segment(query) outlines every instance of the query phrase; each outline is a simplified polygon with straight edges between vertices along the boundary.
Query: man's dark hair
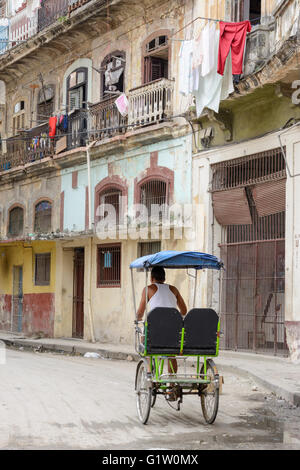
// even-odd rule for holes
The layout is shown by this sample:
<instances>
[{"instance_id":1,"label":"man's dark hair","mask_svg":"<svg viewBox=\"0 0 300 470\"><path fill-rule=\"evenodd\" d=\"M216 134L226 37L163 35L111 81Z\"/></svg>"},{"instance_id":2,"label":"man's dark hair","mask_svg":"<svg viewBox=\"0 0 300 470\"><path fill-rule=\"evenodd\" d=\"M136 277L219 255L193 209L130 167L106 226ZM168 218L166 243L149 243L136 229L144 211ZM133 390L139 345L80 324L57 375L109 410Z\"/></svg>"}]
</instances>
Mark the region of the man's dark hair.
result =
<instances>
[{"instance_id":1,"label":"man's dark hair","mask_svg":"<svg viewBox=\"0 0 300 470\"><path fill-rule=\"evenodd\" d=\"M160 282L164 282L165 280L165 272L164 268L163 268L159 266L156 266L152 268L151 273L151 277L157 281Z\"/></svg>"}]
</instances>

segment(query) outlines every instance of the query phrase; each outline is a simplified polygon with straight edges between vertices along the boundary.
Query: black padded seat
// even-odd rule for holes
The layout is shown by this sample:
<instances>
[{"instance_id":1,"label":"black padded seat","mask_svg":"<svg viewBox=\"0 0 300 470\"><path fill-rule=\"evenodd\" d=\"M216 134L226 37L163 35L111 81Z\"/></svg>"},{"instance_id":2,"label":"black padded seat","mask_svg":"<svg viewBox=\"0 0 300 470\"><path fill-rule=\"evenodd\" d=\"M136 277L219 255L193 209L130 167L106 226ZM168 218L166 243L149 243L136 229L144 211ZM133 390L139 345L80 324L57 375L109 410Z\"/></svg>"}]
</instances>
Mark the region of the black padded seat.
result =
<instances>
[{"instance_id":1,"label":"black padded seat","mask_svg":"<svg viewBox=\"0 0 300 470\"><path fill-rule=\"evenodd\" d=\"M183 318L177 309L173 308L157 307L150 311L147 318L148 325L147 342L147 354L175 354L179 355L180 351L180 347L183 324Z\"/></svg>"},{"instance_id":2,"label":"black padded seat","mask_svg":"<svg viewBox=\"0 0 300 470\"><path fill-rule=\"evenodd\" d=\"M184 319L184 329L185 327L184 341L183 354L216 355L217 333L219 317L213 309L205 308L194 308L188 312Z\"/></svg>"}]
</instances>

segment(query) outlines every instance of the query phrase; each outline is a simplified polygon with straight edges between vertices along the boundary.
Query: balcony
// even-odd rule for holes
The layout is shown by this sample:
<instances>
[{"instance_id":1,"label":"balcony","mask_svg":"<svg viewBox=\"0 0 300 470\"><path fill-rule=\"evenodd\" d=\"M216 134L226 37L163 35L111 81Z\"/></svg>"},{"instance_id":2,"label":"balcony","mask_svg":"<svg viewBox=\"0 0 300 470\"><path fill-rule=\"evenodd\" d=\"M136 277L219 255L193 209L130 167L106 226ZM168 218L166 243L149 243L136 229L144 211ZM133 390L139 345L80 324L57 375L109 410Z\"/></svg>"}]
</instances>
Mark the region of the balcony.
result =
<instances>
[{"instance_id":1,"label":"balcony","mask_svg":"<svg viewBox=\"0 0 300 470\"><path fill-rule=\"evenodd\" d=\"M87 110L84 109L74 110L74 112L68 116L68 122L67 149L71 149L84 146L86 145L87 135L87 123L88 121Z\"/></svg>"},{"instance_id":2,"label":"balcony","mask_svg":"<svg viewBox=\"0 0 300 470\"><path fill-rule=\"evenodd\" d=\"M171 118L173 109L174 80L170 80L165 78L161 78L157 80L130 90L129 93L129 105L128 124L131 126L141 126L158 123L166 119Z\"/></svg>"},{"instance_id":3,"label":"balcony","mask_svg":"<svg viewBox=\"0 0 300 470\"><path fill-rule=\"evenodd\" d=\"M173 109L173 101L174 81L163 78L128 91L129 107L128 117L123 117L119 112L115 104L116 96L108 98L90 106L89 111L85 109L77 109L68 115L68 131L65 133L58 131L54 139L49 139L48 134L49 128L47 122L27 131L20 131L18 135L7 140L7 152L0 159L0 172L16 167L35 162L68 150L85 147L87 139L100 141L121 134L125 134L130 123L129 131L144 126L150 126L171 118Z\"/></svg>"},{"instance_id":4,"label":"balcony","mask_svg":"<svg viewBox=\"0 0 300 470\"><path fill-rule=\"evenodd\" d=\"M63 20L68 14L69 0L43 0L41 7L38 11L38 31L42 31L42 30L58 20Z\"/></svg>"},{"instance_id":5,"label":"balcony","mask_svg":"<svg viewBox=\"0 0 300 470\"><path fill-rule=\"evenodd\" d=\"M90 136L92 140L101 140L108 137L112 137L115 135L126 132L127 121L127 117L123 117L119 112L115 104L116 97L112 98L109 98L90 106Z\"/></svg>"},{"instance_id":6,"label":"balcony","mask_svg":"<svg viewBox=\"0 0 300 470\"><path fill-rule=\"evenodd\" d=\"M37 161L41 160L54 154L54 145L52 139L48 139L48 124L44 124L28 131L22 131L17 135L7 140L7 152L0 157L0 172L3 171Z\"/></svg>"},{"instance_id":7,"label":"balcony","mask_svg":"<svg viewBox=\"0 0 300 470\"><path fill-rule=\"evenodd\" d=\"M9 33L9 47L13 47L23 41L25 41L37 33L38 29L38 9L31 10L31 8L25 4L23 5L10 20Z\"/></svg>"}]
</instances>

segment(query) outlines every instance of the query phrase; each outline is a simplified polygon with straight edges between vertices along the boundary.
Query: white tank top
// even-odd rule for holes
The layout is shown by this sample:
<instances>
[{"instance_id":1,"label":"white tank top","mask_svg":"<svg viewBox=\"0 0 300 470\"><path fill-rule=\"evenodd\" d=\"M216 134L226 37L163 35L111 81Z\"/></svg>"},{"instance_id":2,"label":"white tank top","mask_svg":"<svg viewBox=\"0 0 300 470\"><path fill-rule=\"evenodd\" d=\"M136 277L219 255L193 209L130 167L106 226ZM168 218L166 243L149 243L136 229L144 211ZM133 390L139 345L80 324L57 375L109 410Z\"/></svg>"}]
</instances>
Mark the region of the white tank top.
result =
<instances>
[{"instance_id":1,"label":"white tank top","mask_svg":"<svg viewBox=\"0 0 300 470\"><path fill-rule=\"evenodd\" d=\"M160 307L177 308L177 301L176 297L170 289L168 284L163 284L155 283L156 287L157 285L157 290L155 294L150 298L149 303L149 311L155 309L153 308Z\"/></svg>"}]
</instances>

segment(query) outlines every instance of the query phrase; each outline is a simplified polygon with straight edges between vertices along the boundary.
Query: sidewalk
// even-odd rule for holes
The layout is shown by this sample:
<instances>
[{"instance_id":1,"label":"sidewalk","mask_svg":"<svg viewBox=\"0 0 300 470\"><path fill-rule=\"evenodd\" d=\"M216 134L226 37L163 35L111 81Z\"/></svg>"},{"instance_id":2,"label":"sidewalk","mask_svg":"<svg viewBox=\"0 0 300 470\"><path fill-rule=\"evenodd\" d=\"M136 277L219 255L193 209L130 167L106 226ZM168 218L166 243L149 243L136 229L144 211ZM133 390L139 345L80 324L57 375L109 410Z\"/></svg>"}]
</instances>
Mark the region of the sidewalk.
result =
<instances>
[{"instance_id":1,"label":"sidewalk","mask_svg":"<svg viewBox=\"0 0 300 470\"><path fill-rule=\"evenodd\" d=\"M284 358L251 353L234 352L221 350L219 355L215 360L217 366L222 375L226 375L226 371L253 378L257 383L262 385L279 396L296 406L300 406L300 365L292 364L288 358ZM135 353L133 345L116 345L108 343L92 343L87 341L70 338L48 338L34 339L26 338L20 334L5 332L0 332L0 340L12 347L37 350L41 352L46 351L71 354L79 354L83 355L87 352L96 352L103 358L109 359L122 360L137 361L140 357Z\"/></svg>"}]
</instances>

